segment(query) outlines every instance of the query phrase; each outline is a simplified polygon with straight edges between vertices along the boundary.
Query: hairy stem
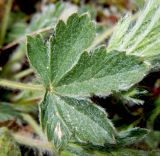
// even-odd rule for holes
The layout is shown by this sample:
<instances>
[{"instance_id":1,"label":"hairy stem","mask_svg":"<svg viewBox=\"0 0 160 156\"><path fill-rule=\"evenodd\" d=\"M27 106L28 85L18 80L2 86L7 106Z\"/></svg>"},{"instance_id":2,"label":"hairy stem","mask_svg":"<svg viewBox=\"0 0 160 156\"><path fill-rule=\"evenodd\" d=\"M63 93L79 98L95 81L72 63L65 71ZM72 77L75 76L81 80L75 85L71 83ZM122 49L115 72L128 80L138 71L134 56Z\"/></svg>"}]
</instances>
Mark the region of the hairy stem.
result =
<instances>
[{"instance_id":1,"label":"hairy stem","mask_svg":"<svg viewBox=\"0 0 160 156\"><path fill-rule=\"evenodd\" d=\"M46 141L47 139L44 135L41 129L34 119L29 115L27 114L22 114L23 119L27 122L30 124L28 125L32 125L31 126L39 136L42 140Z\"/></svg>"},{"instance_id":2,"label":"hairy stem","mask_svg":"<svg viewBox=\"0 0 160 156\"><path fill-rule=\"evenodd\" d=\"M14 76L14 79L20 79L32 73L33 73L33 69L30 68L25 70L20 72Z\"/></svg>"},{"instance_id":3,"label":"hairy stem","mask_svg":"<svg viewBox=\"0 0 160 156\"><path fill-rule=\"evenodd\" d=\"M0 33L0 49L2 47L4 40L4 39L6 32L8 24L9 16L12 4L12 0L8 0L7 2L5 11L4 16L2 21L2 25Z\"/></svg>"},{"instance_id":4,"label":"hairy stem","mask_svg":"<svg viewBox=\"0 0 160 156\"><path fill-rule=\"evenodd\" d=\"M10 48L20 43L21 42L25 42L26 35L25 37L21 37L10 43L2 48L2 50L5 50ZM52 30L53 30L53 26L51 27L47 27L36 31L32 32L29 34L27 35L32 35L32 36L37 34L40 33L44 32L48 32Z\"/></svg>"},{"instance_id":5,"label":"hairy stem","mask_svg":"<svg viewBox=\"0 0 160 156\"><path fill-rule=\"evenodd\" d=\"M54 148L51 143L45 141L45 142L40 140L31 138L32 137L25 136L15 133L12 134L12 135L17 143L33 148L36 148L40 150L40 151L45 150L43 151L47 151L51 153L52 153L53 156L57 156L59 155L57 151Z\"/></svg>"},{"instance_id":6,"label":"hairy stem","mask_svg":"<svg viewBox=\"0 0 160 156\"><path fill-rule=\"evenodd\" d=\"M14 138L16 141L17 142L20 144L25 145L30 147L35 148L42 150L43 148L43 150L52 151L52 145L51 144L47 142L43 142L37 139L35 139L28 137L18 134L12 134Z\"/></svg>"},{"instance_id":7,"label":"hairy stem","mask_svg":"<svg viewBox=\"0 0 160 156\"><path fill-rule=\"evenodd\" d=\"M22 83L18 82L10 81L11 80L0 79L0 86L5 87L7 87L13 89L28 90L29 90L44 91L44 87L41 85L27 84Z\"/></svg>"}]
</instances>

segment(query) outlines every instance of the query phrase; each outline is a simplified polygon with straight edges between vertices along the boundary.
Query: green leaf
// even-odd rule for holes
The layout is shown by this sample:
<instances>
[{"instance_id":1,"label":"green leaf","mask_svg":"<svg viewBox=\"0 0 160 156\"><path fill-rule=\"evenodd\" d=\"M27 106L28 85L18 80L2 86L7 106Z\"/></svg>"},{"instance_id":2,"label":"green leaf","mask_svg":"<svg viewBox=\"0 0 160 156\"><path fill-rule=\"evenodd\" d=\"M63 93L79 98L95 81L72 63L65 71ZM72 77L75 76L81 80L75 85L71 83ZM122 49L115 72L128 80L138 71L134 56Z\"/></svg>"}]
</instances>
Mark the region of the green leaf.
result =
<instances>
[{"instance_id":1,"label":"green leaf","mask_svg":"<svg viewBox=\"0 0 160 156\"><path fill-rule=\"evenodd\" d=\"M47 87L51 83L55 84L62 78L65 73L69 71L78 60L80 56L85 49L89 47L94 38L95 34L95 28L89 17L86 15L78 16L78 14L72 14L74 15L70 16L66 24L62 21L61 21L57 24L55 32L55 36L52 36L47 43L45 43L40 35L38 35L34 37L28 36L27 40L28 56L30 60L32 65L37 71L41 76Z\"/></svg>"},{"instance_id":2,"label":"green leaf","mask_svg":"<svg viewBox=\"0 0 160 156\"><path fill-rule=\"evenodd\" d=\"M61 152L60 156L96 156L94 155L92 154L94 153L88 153L90 152L84 149L80 146L75 144L70 144Z\"/></svg>"},{"instance_id":3,"label":"green leaf","mask_svg":"<svg viewBox=\"0 0 160 156\"><path fill-rule=\"evenodd\" d=\"M156 59L155 58L154 56L158 56L160 53L160 39L159 41L160 33L160 0L148 0L146 5L144 9L139 13L140 15L137 20L133 22L131 21L129 16L123 21L119 23L117 28L116 26L116 28L115 32L111 38L110 45L109 43L109 48L111 47L120 51L125 51L129 54L132 54L143 57L144 57L147 61L149 57L150 58ZM121 37L123 35L119 32L123 27L124 29L121 33L125 32L125 34L122 38ZM121 38L122 39L121 40L117 40L117 39ZM116 46L114 48L114 46L116 42ZM117 34L118 31L118 36Z\"/></svg>"},{"instance_id":4,"label":"green leaf","mask_svg":"<svg viewBox=\"0 0 160 156\"><path fill-rule=\"evenodd\" d=\"M25 36L25 32L27 25L24 20L19 20L18 22L11 24L11 28L7 31L9 31L6 36L5 42L7 42L8 43L13 41L23 36L24 34Z\"/></svg>"},{"instance_id":5,"label":"green leaf","mask_svg":"<svg viewBox=\"0 0 160 156\"><path fill-rule=\"evenodd\" d=\"M113 155L111 156L160 156L159 151L146 151L133 149L129 149L125 148L127 149L120 149L115 151L109 152L111 153L107 156Z\"/></svg>"},{"instance_id":6,"label":"green leaf","mask_svg":"<svg viewBox=\"0 0 160 156\"><path fill-rule=\"evenodd\" d=\"M121 19L118 23L115 28L115 32L114 30L113 33L110 40L109 39L109 44L107 48L108 48L109 52L111 50L118 49L120 47L122 38L124 37L127 32L130 25L131 19L131 15L129 14L128 13L125 17L121 18Z\"/></svg>"},{"instance_id":7,"label":"green leaf","mask_svg":"<svg viewBox=\"0 0 160 156\"><path fill-rule=\"evenodd\" d=\"M43 37L42 36L38 34L39 35L35 35L37 36L35 37L28 36L27 39L27 44L28 56L30 60L33 67L37 70L38 74L40 74L40 75L44 82L46 86L48 86L50 82L49 68L50 60L49 52L46 46L46 42L45 44Z\"/></svg>"},{"instance_id":8,"label":"green leaf","mask_svg":"<svg viewBox=\"0 0 160 156\"><path fill-rule=\"evenodd\" d=\"M124 148L114 149L106 149L106 151L101 149L97 150L93 149L87 149L86 147L75 145L77 144L70 144L61 152L60 156L160 156L158 149L157 151L146 151L135 149Z\"/></svg>"},{"instance_id":9,"label":"green leaf","mask_svg":"<svg viewBox=\"0 0 160 156\"><path fill-rule=\"evenodd\" d=\"M119 146L124 146L136 143L140 141L147 135L149 131L146 129L135 127L137 128L133 128L123 131L122 131L119 133L118 134L117 138L116 138L118 146L121 145Z\"/></svg>"},{"instance_id":10,"label":"green leaf","mask_svg":"<svg viewBox=\"0 0 160 156\"><path fill-rule=\"evenodd\" d=\"M0 128L0 156L21 156L21 154L20 150L18 146L15 142L8 130L5 128Z\"/></svg>"},{"instance_id":11,"label":"green leaf","mask_svg":"<svg viewBox=\"0 0 160 156\"><path fill-rule=\"evenodd\" d=\"M51 26L54 27L54 25L57 21L57 19L61 14L65 7L64 3L58 3L55 5L50 5L43 7L43 8L42 12L38 13L37 13L32 17L31 22L26 30L26 32L27 34L31 32L36 31L39 29L40 29Z\"/></svg>"},{"instance_id":12,"label":"green leaf","mask_svg":"<svg viewBox=\"0 0 160 156\"><path fill-rule=\"evenodd\" d=\"M11 120L17 117L20 117L20 112L14 107L10 104L2 103L0 103L0 122L4 121Z\"/></svg>"},{"instance_id":13,"label":"green leaf","mask_svg":"<svg viewBox=\"0 0 160 156\"><path fill-rule=\"evenodd\" d=\"M136 57L134 56L128 56L124 53L115 51L111 53L106 53L106 48L103 46L98 48L93 52L89 54L86 52L84 52L78 62L71 71L68 72L60 81L55 88L55 90L58 94L62 94L62 95L75 97L76 96L90 96L93 94L99 95L101 96L109 94L113 91L125 90L129 88L133 85L141 80L142 80L148 69L145 64Z\"/></svg>"},{"instance_id":14,"label":"green leaf","mask_svg":"<svg viewBox=\"0 0 160 156\"><path fill-rule=\"evenodd\" d=\"M67 143L71 138L76 139L76 141L83 143L91 143L95 145L104 145L105 143L109 143L113 144L115 143L114 134L115 136L115 131L112 125L105 112L102 108L100 108L89 101L85 100L78 100L73 98L63 97L58 96L51 93L46 93L46 94L43 101L40 106L41 113L40 118L41 116L41 123L42 127L47 135L50 142L51 141L59 150L59 148Z\"/></svg>"}]
</instances>

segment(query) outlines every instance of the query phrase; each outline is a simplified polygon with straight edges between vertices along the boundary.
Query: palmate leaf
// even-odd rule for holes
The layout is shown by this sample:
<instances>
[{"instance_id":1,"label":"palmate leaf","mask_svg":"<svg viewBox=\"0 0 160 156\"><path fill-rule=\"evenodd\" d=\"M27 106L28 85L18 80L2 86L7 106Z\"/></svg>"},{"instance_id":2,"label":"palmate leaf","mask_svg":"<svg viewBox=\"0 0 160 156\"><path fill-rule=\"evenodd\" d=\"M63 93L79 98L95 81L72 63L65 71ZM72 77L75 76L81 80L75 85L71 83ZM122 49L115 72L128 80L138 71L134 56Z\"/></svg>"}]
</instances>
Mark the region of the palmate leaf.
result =
<instances>
[{"instance_id":1,"label":"palmate leaf","mask_svg":"<svg viewBox=\"0 0 160 156\"><path fill-rule=\"evenodd\" d=\"M49 140L58 148L67 143L72 138L77 141L84 143L88 143L89 142L93 144L94 145L99 145L103 146L106 143L115 144L115 140L114 135L116 134L115 130L113 126L107 117L107 116L104 110L87 100L78 100L73 98L63 97L58 96L51 93L46 93L45 97L43 101L40 106L41 114L41 124L47 135Z\"/></svg>"},{"instance_id":2,"label":"palmate leaf","mask_svg":"<svg viewBox=\"0 0 160 156\"><path fill-rule=\"evenodd\" d=\"M97 48L89 53L85 52L92 42L95 36L95 28L93 23L87 14L83 15L73 14L66 23L60 20L56 27L54 35L50 37L48 41L44 40L41 34L34 36L28 36L27 41L28 56L31 64L36 70L36 71L40 76L46 88L46 94L40 106L40 112L41 124L49 139L58 149L61 148L71 140L75 140L84 143L90 143L94 145L99 145L101 146L107 143L114 144L115 142L114 138L116 134L112 125L103 110L95 106L90 102L78 99L81 98L88 97L93 94L102 96L105 95L110 94L115 91L125 90L141 80L145 76L149 69L145 63L136 56L130 56L123 52L114 51L109 54L104 46Z\"/></svg>"}]
</instances>

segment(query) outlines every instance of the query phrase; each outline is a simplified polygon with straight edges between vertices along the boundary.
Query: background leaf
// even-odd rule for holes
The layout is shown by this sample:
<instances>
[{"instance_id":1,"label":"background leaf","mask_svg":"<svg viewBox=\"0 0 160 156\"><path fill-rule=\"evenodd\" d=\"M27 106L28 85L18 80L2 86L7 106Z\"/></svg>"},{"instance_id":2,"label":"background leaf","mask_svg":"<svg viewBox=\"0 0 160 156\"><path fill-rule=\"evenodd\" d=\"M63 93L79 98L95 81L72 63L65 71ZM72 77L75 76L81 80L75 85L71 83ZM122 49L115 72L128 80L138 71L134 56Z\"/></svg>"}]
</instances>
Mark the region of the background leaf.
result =
<instances>
[{"instance_id":1,"label":"background leaf","mask_svg":"<svg viewBox=\"0 0 160 156\"><path fill-rule=\"evenodd\" d=\"M160 9L160 0L149 0L145 6L145 8L140 12L140 16L138 18L135 22L131 22L130 17L130 16L123 18L119 24L118 24L116 29L113 34L110 41L109 48L113 48L121 51L125 51L130 54L132 54L143 57L147 60L149 59L150 62L156 58L156 57L153 56L158 56L159 59L160 49L160 40L158 39L160 36ZM121 28L124 28L122 32L123 33L119 33ZM117 41L117 35L119 40L120 37L121 39L122 40ZM114 46L116 42L116 46L114 48ZM125 33L125 35L121 35ZM153 66L154 68L154 63Z\"/></svg>"},{"instance_id":2,"label":"background leaf","mask_svg":"<svg viewBox=\"0 0 160 156\"><path fill-rule=\"evenodd\" d=\"M0 128L0 156L21 156L21 154L20 150L18 146L15 142L8 130L5 128Z\"/></svg>"},{"instance_id":3,"label":"background leaf","mask_svg":"<svg viewBox=\"0 0 160 156\"><path fill-rule=\"evenodd\" d=\"M133 128L123 131L119 132L117 138L117 144L123 146L124 146L136 143L142 140L144 137L145 136L147 135L149 131L146 129L144 129L136 127L137 128Z\"/></svg>"},{"instance_id":4,"label":"background leaf","mask_svg":"<svg viewBox=\"0 0 160 156\"><path fill-rule=\"evenodd\" d=\"M19 111L14 107L10 104L2 103L0 105L0 122L9 120L13 119L17 117L18 117L22 116L20 115L20 111Z\"/></svg>"}]
</instances>

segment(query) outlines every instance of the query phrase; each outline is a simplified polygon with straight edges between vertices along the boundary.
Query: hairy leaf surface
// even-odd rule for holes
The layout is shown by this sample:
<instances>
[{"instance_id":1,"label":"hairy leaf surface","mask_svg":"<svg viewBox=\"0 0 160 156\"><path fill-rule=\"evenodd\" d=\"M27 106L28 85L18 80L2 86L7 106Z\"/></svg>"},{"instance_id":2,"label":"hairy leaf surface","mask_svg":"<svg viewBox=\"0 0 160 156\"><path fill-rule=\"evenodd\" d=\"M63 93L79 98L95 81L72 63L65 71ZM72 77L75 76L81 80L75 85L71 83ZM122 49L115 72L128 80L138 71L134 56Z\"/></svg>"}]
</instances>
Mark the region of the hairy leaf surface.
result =
<instances>
[{"instance_id":1,"label":"hairy leaf surface","mask_svg":"<svg viewBox=\"0 0 160 156\"><path fill-rule=\"evenodd\" d=\"M58 93L67 96L74 96L72 97L79 96L90 96L94 94L97 95L105 95L109 94L113 91L125 90L141 80L148 69L147 68L140 59L134 56L127 56L124 52L120 53L116 51L109 53L106 52L106 48L102 46L102 47L95 49L95 51L90 54L86 52L84 52L78 62L71 71L66 74L61 80L55 88Z\"/></svg>"},{"instance_id":2,"label":"hairy leaf surface","mask_svg":"<svg viewBox=\"0 0 160 156\"><path fill-rule=\"evenodd\" d=\"M123 131L122 130L119 134L118 132L118 135L116 139L117 139L117 144L121 146L131 145L132 144L137 143L137 142L142 140L146 135L146 133L147 135L149 131L146 129L135 127L137 128L133 128Z\"/></svg>"},{"instance_id":3,"label":"hairy leaf surface","mask_svg":"<svg viewBox=\"0 0 160 156\"><path fill-rule=\"evenodd\" d=\"M91 44L95 36L95 28L93 23L89 17L86 14L81 16L74 14L66 22L60 21L57 25L54 34L50 36L48 40L44 39L41 34L34 36L28 36L27 41L28 55L31 65L35 68L37 73L39 74L45 85L46 89L46 94L40 106L40 118L42 127L49 139L58 150L63 147L71 140L80 142L85 144L90 143L96 146L102 146L105 144L115 144L115 140L116 134L113 126L103 110L96 106L86 99L86 101L78 98L90 97L92 95L97 95L104 96L110 94L115 91L125 90L137 83L146 75L149 69L147 65L137 56L128 55L122 51L113 50L109 53L104 46L97 48L89 53L85 51ZM115 43L120 41L127 29L123 30L124 26L120 28L125 32L116 32L120 35ZM117 48L120 44L116 44ZM127 22L129 28L129 21Z\"/></svg>"},{"instance_id":4,"label":"hairy leaf surface","mask_svg":"<svg viewBox=\"0 0 160 156\"><path fill-rule=\"evenodd\" d=\"M55 84L59 81L64 74L77 62L81 54L85 49L89 47L89 46L93 40L95 35L95 29L94 25L90 19L87 15L78 16L78 14L72 14L74 15L70 16L66 24L62 21L60 20L56 27L55 34L54 36L50 37L49 41L45 44L41 36L40 35L36 35L35 37L28 36L27 41L28 55L32 65L37 71L41 76L47 87L51 83Z\"/></svg>"},{"instance_id":5,"label":"hairy leaf surface","mask_svg":"<svg viewBox=\"0 0 160 156\"><path fill-rule=\"evenodd\" d=\"M51 93L46 93L46 94L43 101L40 106L41 110L41 121L42 127L45 131L47 134L48 138L55 146L59 148L63 145L64 145L73 137L78 141L82 142L83 143L91 143L95 145L104 145L105 143L109 143L113 144L115 143L114 134L115 136L115 131L113 127L104 110L87 100L78 100L73 98L63 97L58 96Z\"/></svg>"},{"instance_id":6,"label":"hairy leaf surface","mask_svg":"<svg viewBox=\"0 0 160 156\"><path fill-rule=\"evenodd\" d=\"M148 0L146 4L144 10L140 11L139 16L135 22L132 22L130 16L123 18L122 19L117 26L116 29L113 34L109 43L109 49L116 49L120 51L125 51L130 54L133 54L139 56L145 57L145 59L149 59L153 58L154 61L155 57L153 56L158 56L160 53L160 39L159 41L160 33L160 0ZM123 29L121 33L121 31L122 27ZM125 35L121 35L125 33Z\"/></svg>"}]
</instances>

